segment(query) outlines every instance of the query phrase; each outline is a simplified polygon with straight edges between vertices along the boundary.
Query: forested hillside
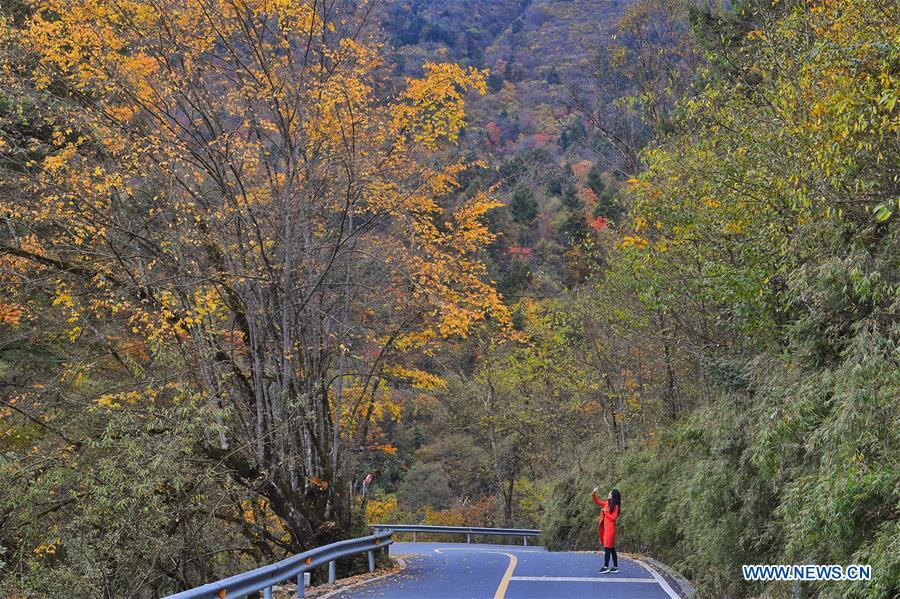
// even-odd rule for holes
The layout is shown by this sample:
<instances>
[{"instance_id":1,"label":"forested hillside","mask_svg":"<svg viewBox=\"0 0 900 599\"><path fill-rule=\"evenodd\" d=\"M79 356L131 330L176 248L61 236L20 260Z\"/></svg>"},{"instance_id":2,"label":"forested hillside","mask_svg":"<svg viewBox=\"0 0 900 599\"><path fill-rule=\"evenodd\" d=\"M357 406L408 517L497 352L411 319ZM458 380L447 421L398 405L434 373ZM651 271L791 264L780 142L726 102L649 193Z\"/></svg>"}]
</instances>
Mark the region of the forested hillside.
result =
<instances>
[{"instance_id":1,"label":"forested hillside","mask_svg":"<svg viewBox=\"0 0 900 599\"><path fill-rule=\"evenodd\" d=\"M597 549L593 487L622 490L618 548L660 558L693 581L701 597L897 597L900 585L900 11L893 0L696 1L692 0L395 0L379 3L243 0L27 0L2 5L0 41L0 596L160 596L353 535L378 522L540 527L549 549ZM768 563L872 564L871 582L745 583L740 565Z\"/></svg>"}]
</instances>

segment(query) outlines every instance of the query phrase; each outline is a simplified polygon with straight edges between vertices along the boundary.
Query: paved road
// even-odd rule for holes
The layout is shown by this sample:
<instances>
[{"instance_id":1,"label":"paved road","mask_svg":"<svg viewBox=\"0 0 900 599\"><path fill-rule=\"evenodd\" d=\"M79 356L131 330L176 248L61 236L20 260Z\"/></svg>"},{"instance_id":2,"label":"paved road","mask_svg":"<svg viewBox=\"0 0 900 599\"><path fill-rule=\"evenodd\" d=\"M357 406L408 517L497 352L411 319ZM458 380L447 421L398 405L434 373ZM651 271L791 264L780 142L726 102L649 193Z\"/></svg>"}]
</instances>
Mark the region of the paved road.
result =
<instances>
[{"instance_id":1,"label":"paved road","mask_svg":"<svg viewBox=\"0 0 900 599\"><path fill-rule=\"evenodd\" d=\"M613 574L599 574L602 558L596 553L547 552L542 547L447 543L394 543L391 547L391 555L402 555L408 567L401 573L335 594L334 599L585 599L592 598L615 599L678 599L678 595L664 578L635 561L619 557L620 572Z\"/></svg>"}]
</instances>

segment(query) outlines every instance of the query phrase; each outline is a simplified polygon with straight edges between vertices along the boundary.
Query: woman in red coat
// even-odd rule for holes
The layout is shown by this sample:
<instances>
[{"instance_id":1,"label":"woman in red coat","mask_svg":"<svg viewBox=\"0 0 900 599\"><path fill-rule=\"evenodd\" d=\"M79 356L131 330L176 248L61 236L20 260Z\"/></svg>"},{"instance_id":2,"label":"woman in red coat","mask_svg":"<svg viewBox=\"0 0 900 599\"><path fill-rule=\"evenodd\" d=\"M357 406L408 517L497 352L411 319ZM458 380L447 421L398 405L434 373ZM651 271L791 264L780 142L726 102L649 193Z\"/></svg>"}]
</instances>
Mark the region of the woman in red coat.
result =
<instances>
[{"instance_id":1,"label":"woman in red coat","mask_svg":"<svg viewBox=\"0 0 900 599\"><path fill-rule=\"evenodd\" d=\"M602 507L598 529L600 542L605 550L604 566L599 573L618 572L617 555L615 548L616 528L616 521L621 511L620 493L618 489L614 489L609 493L606 501L597 498L597 486L592 491L592 497L595 503ZM609 570L610 555L613 560L613 567Z\"/></svg>"}]
</instances>

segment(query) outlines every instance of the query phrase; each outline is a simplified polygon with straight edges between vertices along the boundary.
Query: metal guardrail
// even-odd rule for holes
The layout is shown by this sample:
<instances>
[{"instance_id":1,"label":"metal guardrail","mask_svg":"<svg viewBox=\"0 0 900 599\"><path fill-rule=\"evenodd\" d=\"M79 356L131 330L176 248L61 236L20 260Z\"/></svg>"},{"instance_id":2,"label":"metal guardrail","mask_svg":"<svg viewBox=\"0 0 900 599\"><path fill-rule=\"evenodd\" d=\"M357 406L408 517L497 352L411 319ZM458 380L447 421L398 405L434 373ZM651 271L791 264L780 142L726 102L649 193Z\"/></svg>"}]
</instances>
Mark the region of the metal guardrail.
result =
<instances>
[{"instance_id":1,"label":"metal guardrail","mask_svg":"<svg viewBox=\"0 0 900 599\"><path fill-rule=\"evenodd\" d=\"M325 564L329 565L329 582L333 583L336 577L335 560L368 552L369 572L375 569L375 550L388 547L393 541L391 530L375 531L374 535L342 541L320 547L293 556L279 562L192 589L171 595L165 599L233 599L263 590L265 599L272 599L272 587L289 579L296 578L297 584L297 597L304 597L304 578L303 574Z\"/></svg>"},{"instance_id":2,"label":"metal guardrail","mask_svg":"<svg viewBox=\"0 0 900 599\"><path fill-rule=\"evenodd\" d=\"M414 525L393 524L375 524L370 526L376 533L380 531L409 532L413 533L413 542L417 541L417 533L460 534L466 534L467 543L471 543L472 535L485 536L503 536L522 537L524 546L528 546L528 537L539 537L542 532L538 529L514 529L446 526Z\"/></svg>"}]
</instances>

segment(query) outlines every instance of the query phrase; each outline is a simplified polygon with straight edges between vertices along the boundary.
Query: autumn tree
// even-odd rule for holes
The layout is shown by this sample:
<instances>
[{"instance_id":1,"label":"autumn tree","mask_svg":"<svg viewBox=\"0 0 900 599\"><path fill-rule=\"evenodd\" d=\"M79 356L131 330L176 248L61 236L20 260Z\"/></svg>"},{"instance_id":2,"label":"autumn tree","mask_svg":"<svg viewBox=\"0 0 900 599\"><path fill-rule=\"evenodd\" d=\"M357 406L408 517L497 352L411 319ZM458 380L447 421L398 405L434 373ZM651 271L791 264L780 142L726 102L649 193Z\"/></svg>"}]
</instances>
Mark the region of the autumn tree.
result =
<instances>
[{"instance_id":1,"label":"autumn tree","mask_svg":"<svg viewBox=\"0 0 900 599\"><path fill-rule=\"evenodd\" d=\"M701 64L700 53L690 33L690 14L700 9L700 4L678 0L639 0L630 4L617 22L614 35L603 42L591 61L584 79L570 85L567 105L587 125L600 143L594 143L594 150L614 168L626 174L635 174L640 168L640 151L654 132L659 132L667 125L676 101L688 93L697 77L697 67ZM708 13L716 8L702 8Z\"/></svg>"},{"instance_id":2,"label":"autumn tree","mask_svg":"<svg viewBox=\"0 0 900 599\"><path fill-rule=\"evenodd\" d=\"M480 218L497 203L480 192L455 202L456 177L467 168L452 152L464 126L464 94L485 91L484 73L450 64L425 64L422 75L394 88L364 14L339 12L336 2L198 0L172 2L39 0L26 22L3 21L7 98L44 114L46 127L3 139L0 256L17 262L3 283L3 297L15 297L18 285L38 283L64 315L71 340L97 339L110 355L121 358L120 384L94 394L93 405L110 413L186 403L207 406L208 419L197 446L206 459L224 466L237 484L262 498L284 523L286 548L299 551L341 537L351 527L354 462L369 450L377 418L394 408L388 381L429 384L426 374L402 366L402 355L449 336L465 336L473 325L488 318L504 324L507 314L475 254L492 238ZM100 361L79 361L79 376L90 377ZM4 322L18 319L4 299Z\"/></svg>"}]
</instances>

